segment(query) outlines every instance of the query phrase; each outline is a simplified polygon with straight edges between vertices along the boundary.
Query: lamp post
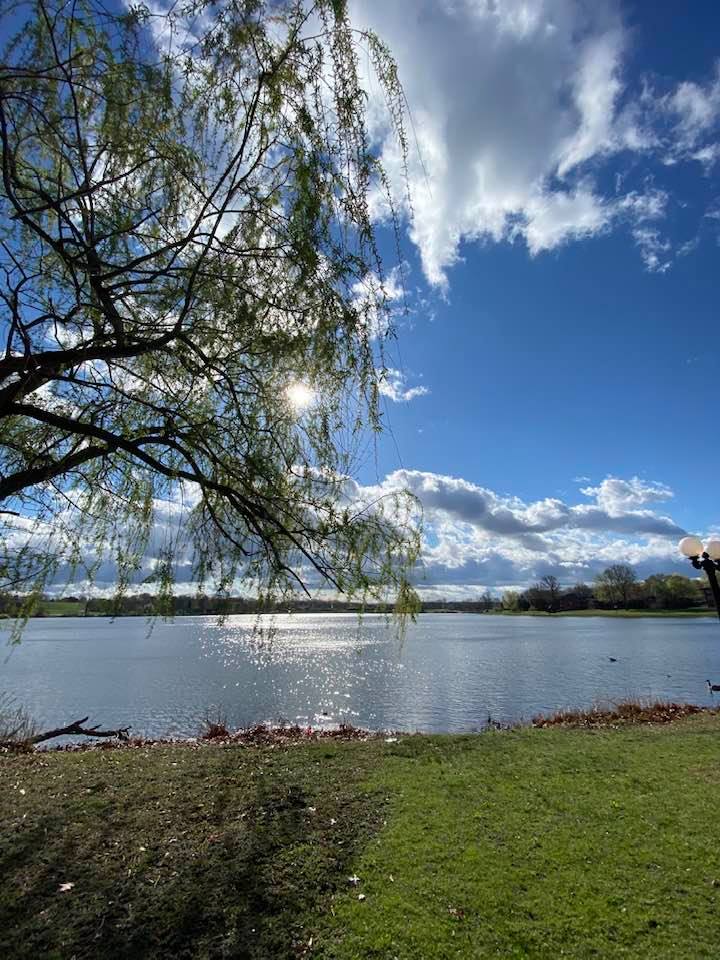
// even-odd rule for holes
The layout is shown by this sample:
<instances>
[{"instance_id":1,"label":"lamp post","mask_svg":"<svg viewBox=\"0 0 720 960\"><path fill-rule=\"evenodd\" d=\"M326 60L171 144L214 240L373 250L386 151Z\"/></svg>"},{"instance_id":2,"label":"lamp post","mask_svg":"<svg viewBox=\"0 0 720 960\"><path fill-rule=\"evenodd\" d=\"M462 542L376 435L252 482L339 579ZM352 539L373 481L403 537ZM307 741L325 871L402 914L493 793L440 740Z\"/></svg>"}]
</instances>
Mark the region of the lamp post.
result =
<instances>
[{"instance_id":1,"label":"lamp post","mask_svg":"<svg viewBox=\"0 0 720 960\"><path fill-rule=\"evenodd\" d=\"M714 599L717 613L720 619L720 591L716 571L720 569L720 540L711 540L704 546L698 537L689 536L682 539L679 543L679 549L682 554L689 559L695 569L704 570L707 576Z\"/></svg>"}]
</instances>

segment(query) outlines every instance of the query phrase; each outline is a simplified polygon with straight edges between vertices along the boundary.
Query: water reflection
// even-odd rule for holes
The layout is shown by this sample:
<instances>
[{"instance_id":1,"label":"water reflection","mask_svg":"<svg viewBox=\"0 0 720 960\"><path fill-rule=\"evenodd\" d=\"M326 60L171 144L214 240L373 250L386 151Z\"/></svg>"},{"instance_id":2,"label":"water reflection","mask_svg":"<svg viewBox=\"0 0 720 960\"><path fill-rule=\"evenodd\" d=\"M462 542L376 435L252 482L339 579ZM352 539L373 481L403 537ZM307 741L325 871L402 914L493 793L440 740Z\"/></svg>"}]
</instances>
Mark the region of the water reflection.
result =
<instances>
[{"instance_id":1,"label":"water reflection","mask_svg":"<svg viewBox=\"0 0 720 960\"><path fill-rule=\"evenodd\" d=\"M72 619L32 621L22 643L0 666L0 690L11 691L46 725L90 715L95 722L114 726L132 724L134 731L157 736L195 734L206 712L222 712L231 725L285 721L316 725L351 722L370 727L435 731L476 729L491 718L508 722L564 707L586 706L599 699L651 696L710 703L705 679L720 680L720 637L714 620L538 618L509 618L468 615L423 615L401 642L383 617L338 614L277 616L264 622L258 632L256 617L235 617L220 625L211 618L183 618L172 624L156 623L150 635L145 621L128 618L109 621Z\"/></svg>"}]
</instances>

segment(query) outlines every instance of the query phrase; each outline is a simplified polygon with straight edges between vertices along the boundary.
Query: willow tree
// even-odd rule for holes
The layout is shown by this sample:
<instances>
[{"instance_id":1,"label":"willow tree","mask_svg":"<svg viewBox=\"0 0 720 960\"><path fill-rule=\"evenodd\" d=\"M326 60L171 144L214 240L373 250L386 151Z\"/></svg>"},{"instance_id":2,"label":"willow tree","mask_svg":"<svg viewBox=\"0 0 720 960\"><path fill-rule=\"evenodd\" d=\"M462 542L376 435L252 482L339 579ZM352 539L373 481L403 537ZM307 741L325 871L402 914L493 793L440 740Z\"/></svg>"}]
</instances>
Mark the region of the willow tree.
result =
<instances>
[{"instance_id":1,"label":"willow tree","mask_svg":"<svg viewBox=\"0 0 720 960\"><path fill-rule=\"evenodd\" d=\"M361 503L348 482L362 431L379 429L378 382L383 340L392 333L390 302L370 212L374 197L387 183L368 136L358 54L367 56L404 150L400 88L391 56L374 35L353 29L342 0L245 0L175 3L161 15L142 5L114 15L98 0L41 0L3 10L3 35L16 30L0 65L0 129L2 152L0 259L4 352L0 358L0 507L3 523L1 570L5 585L33 594L63 567L86 578L111 554L121 590L136 576L153 528L162 540L154 572L167 599L179 561L192 563L192 580L226 591L239 577L275 594L316 583L357 595L409 597L406 575L418 554L412 504L399 496ZM157 510L185 498L180 537L158 531Z\"/></svg>"}]
</instances>

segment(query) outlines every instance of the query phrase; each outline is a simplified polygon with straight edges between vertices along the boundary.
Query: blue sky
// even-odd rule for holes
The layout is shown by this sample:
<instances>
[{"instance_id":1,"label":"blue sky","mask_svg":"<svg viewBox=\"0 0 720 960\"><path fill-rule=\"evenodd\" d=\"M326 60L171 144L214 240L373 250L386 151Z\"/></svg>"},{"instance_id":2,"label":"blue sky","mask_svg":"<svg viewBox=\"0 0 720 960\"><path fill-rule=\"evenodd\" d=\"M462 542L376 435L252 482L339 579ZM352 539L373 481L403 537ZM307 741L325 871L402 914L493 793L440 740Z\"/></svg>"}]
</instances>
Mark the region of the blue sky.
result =
<instances>
[{"instance_id":1,"label":"blue sky","mask_svg":"<svg viewBox=\"0 0 720 960\"><path fill-rule=\"evenodd\" d=\"M718 265L720 250L720 4L708 2L667 3L614 0L348 0L352 19L386 40L397 62L409 110L408 176L413 209L404 205L403 168L379 86L361 52L359 68L367 73L369 127L398 200L408 313L397 310L397 339L388 346L383 402L387 432L358 468L358 498L409 487L424 505L425 538L420 586L427 596L464 596L525 586L551 572L565 584L591 580L611 562L632 562L640 576L671 569L690 573L675 544L685 532L720 535L713 387L719 378ZM177 504L161 505L146 565L152 566L168 525L179 524ZM393 265L386 209L379 194L372 208ZM102 568L96 590L112 589L113 566ZM391 272L389 288L398 292L397 275Z\"/></svg>"},{"instance_id":2,"label":"blue sky","mask_svg":"<svg viewBox=\"0 0 720 960\"><path fill-rule=\"evenodd\" d=\"M426 587L446 593L523 584L550 570L566 581L590 578L609 562L629 559L641 574L676 568L677 531L720 531L712 390L719 377L718 274L720 218L720 6L710 3L678 4L512 0L497 5L483 0L354 0L354 15L385 38L397 59L413 122L410 172L415 220L407 212L405 246L412 308L386 361L393 368L384 405L392 435L382 440L377 460L365 463L360 480L385 487L407 481L424 502L428 530ZM493 518L500 508L526 520L506 534ZM576 508L604 510L607 522L578 523ZM383 151L391 176L399 177L396 152L388 136ZM570 516L552 527L535 515L549 510ZM467 513L472 496L484 507ZM383 139L380 107L375 133ZM421 387L407 400L402 392Z\"/></svg>"}]
</instances>

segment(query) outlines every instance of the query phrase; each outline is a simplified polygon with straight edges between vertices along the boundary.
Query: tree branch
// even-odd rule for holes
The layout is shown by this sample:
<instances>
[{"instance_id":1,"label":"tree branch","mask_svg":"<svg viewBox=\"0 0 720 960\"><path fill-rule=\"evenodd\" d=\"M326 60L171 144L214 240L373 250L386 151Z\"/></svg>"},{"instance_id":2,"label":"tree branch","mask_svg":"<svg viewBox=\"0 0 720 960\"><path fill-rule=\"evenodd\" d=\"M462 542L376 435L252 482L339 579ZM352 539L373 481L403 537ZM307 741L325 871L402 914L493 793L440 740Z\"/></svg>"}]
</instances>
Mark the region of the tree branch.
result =
<instances>
[{"instance_id":1,"label":"tree branch","mask_svg":"<svg viewBox=\"0 0 720 960\"><path fill-rule=\"evenodd\" d=\"M59 460L46 463L40 466L16 472L0 480L0 502L13 496L34 485L52 480L65 475L79 466L99 457L107 456L113 449L111 445L107 444L103 446L89 446L84 449Z\"/></svg>"},{"instance_id":2,"label":"tree branch","mask_svg":"<svg viewBox=\"0 0 720 960\"><path fill-rule=\"evenodd\" d=\"M88 728L81 726L90 718L86 716L64 727L57 728L34 735L26 743L33 745L65 735L72 736L80 735L84 736L105 738L116 737L121 740L128 740L130 726L113 730L101 730L98 725Z\"/></svg>"}]
</instances>

